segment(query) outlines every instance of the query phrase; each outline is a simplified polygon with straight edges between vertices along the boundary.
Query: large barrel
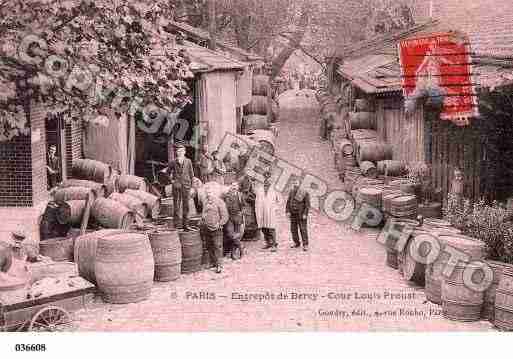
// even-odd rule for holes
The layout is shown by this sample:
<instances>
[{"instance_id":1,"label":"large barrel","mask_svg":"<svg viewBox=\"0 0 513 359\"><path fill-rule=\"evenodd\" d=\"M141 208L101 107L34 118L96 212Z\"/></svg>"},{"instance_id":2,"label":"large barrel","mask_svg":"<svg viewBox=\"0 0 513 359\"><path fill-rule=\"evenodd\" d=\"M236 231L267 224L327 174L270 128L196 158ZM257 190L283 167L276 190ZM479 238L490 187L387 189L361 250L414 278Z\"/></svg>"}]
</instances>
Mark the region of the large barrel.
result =
<instances>
[{"instance_id":1,"label":"large barrel","mask_svg":"<svg viewBox=\"0 0 513 359\"><path fill-rule=\"evenodd\" d=\"M101 183L105 183L112 173L112 168L108 164L98 161L90 159L78 159L73 161L72 166L72 177L78 179L89 180Z\"/></svg>"},{"instance_id":2,"label":"large barrel","mask_svg":"<svg viewBox=\"0 0 513 359\"><path fill-rule=\"evenodd\" d=\"M106 228L117 229L124 229L129 227L135 220L135 215L131 210L124 205L111 199L99 198L94 203L91 210L91 214L99 224Z\"/></svg>"},{"instance_id":3,"label":"large barrel","mask_svg":"<svg viewBox=\"0 0 513 359\"><path fill-rule=\"evenodd\" d=\"M494 325L501 330L509 331L513 331L513 266L504 264L502 270L500 280L495 295L495 312Z\"/></svg>"},{"instance_id":4,"label":"large barrel","mask_svg":"<svg viewBox=\"0 0 513 359\"><path fill-rule=\"evenodd\" d=\"M397 255L400 263L400 271L403 277L406 281L410 281L422 286L425 284L425 264L416 260L413 251L415 251L418 256L425 259L429 253L430 249L426 242L422 243L422 236L431 235L429 232L420 228L415 228L412 233L410 238L402 252Z\"/></svg>"},{"instance_id":5,"label":"large barrel","mask_svg":"<svg viewBox=\"0 0 513 359\"><path fill-rule=\"evenodd\" d=\"M126 193L112 193L108 198L118 202L124 205L135 213L143 219L147 217L149 210L147 204L142 201L138 198L130 195Z\"/></svg>"},{"instance_id":6,"label":"large barrel","mask_svg":"<svg viewBox=\"0 0 513 359\"><path fill-rule=\"evenodd\" d=\"M352 130L363 129L369 129L373 130L376 129L376 117L374 113L370 112L349 112L348 115Z\"/></svg>"},{"instance_id":7,"label":"large barrel","mask_svg":"<svg viewBox=\"0 0 513 359\"><path fill-rule=\"evenodd\" d=\"M338 144L336 151L340 151L343 154L347 156L349 156L353 154L354 150L352 143L349 140L345 139L341 139Z\"/></svg>"},{"instance_id":8,"label":"large barrel","mask_svg":"<svg viewBox=\"0 0 513 359\"><path fill-rule=\"evenodd\" d=\"M490 260L486 261L493 273L493 279L491 284L486 290L484 294L484 299L483 308L481 314L481 318L486 319L493 323L495 316L495 305L496 289L498 288L502 275L502 271L505 264L501 262Z\"/></svg>"},{"instance_id":9,"label":"large barrel","mask_svg":"<svg viewBox=\"0 0 513 359\"><path fill-rule=\"evenodd\" d=\"M392 160L392 146L383 142L366 141L359 143L357 157L359 163L366 161L376 162L384 160Z\"/></svg>"},{"instance_id":10,"label":"large barrel","mask_svg":"<svg viewBox=\"0 0 513 359\"><path fill-rule=\"evenodd\" d=\"M169 230L165 231L155 231L149 233L149 238L154 258L155 266L155 273L154 280L163 282L176 280L180 277L182 258L182 247L176 230Z\"/></svg>"},{"instance_id":11,"label":"large barrel","mask_svg":"<svg viewBox=\"0 0 513 359\"><path fill-rule=\"evenodd\" d=\"M54 261L73 261L74 257L74 237L57 237L59 238L54 238L40 241L39 246L39 250L41 255L51 258Z\"/></svg>"},{"instance_id":12,"label":"large barrel","mask_svg":"<svg viewBox=\"0 0 513 359\"><path fill-rule=\"evenodd\" d=\"M349 121L346 121L349 127L349 129L348 133L353 141L353 142L357 142L363 140L372 140L377 141L378 135L378 134L375 130L363 129L354 130L350 129L350 125Z\"/></svg>"},{"instance_id":13,"label":"large barrel","mask_svg":"<svg viewBox=\"0 0 513 359\"><path fill-rule=\"evenodd\" d=\"M147 186L146 181L144 178L136 176L130 175L120 175L118 181L118 188L121 193L125 192L125 190L129 189L145 191L147 190Z\"/></svg>"},{"instance_id":14,"label":"large barrel","mask_svg":"<svg viewBox=\"0 0 513 359\"><path fill-rule=\"evenodd\" d=\"M383 191L380 187L363 187L359 189L357 200L358 203L365 203L370 205L376 208L381 208L382 195Z\"/></svg>"},{"instance_id":15,"label":"large barrel","mask_svg":"<svg viewBox=\"0 0 513 359\"><path fill-rule=\"evenodd\" d=\"M377 176L377 170L374 164L375 163L373 163L369 161L364 161L360 163L360 168L361 170L363 175L370 178L376 178Z\"/></svg>"},{"instance_id":16,"label":"large barrel","mask_svg":"<svg viewBox=\"0 0 513 359\"><path fill-rule=\"evenodd\" d=\"M258 143L263 151L273 155L275 154L275 136L272 131L262 130L254 130L248 134L250 139Z\"/></svg>"},{"instance_id":17,"label":"large barrel","mask_svg":"<svg viewBox=\"0 0 513 359\"><path fill-rule=\"evenodd\" d=\"M443 275L442 273L446 267L450 254L446 252L446 247L450 246L468 255L470 261L482 260L485 255L484 244L472 239L473 238L457 234L450 234L447 230L432 229L427 227L430 233L437 238L441 249L440 254L436 260L426 266L425 281L425 292L428 300L436 304L442 304L442 300L441 296L442 292L442 283Z\"/></svg>"},{"instance_id":18,"label":"large barrel","mask_svg":"<svg viewBox=\"0 0 513 359\"><path fill-rule=\"evenodd\" d=\"M376 166L379 174L384 176L385 172L385 167L388 176L392 176L396 177L399 176L403 176L406 172L406 166L404 162L403 161L391 160L385 160L383 161L378 161Z\"/></svg>"},{"instance_id":19,"label":"large barrel","mask_svg":"<svg viewBox=\"0 0 513 359\"><path fill-rule=\"evenodd\" d=\"M79 275L96 285L96 279L94 271L94 267L96 258L96 252L98 239L111 234L120 233L124 233L124 230L117 230L110 229L106 230L102 230L89 233L76 237L74 245L74 261L77 265Z\"/></svg>"},{"instance_id":20,"label":"large barrel","mask_svg":"<svg viewBox=\"0 0 513 359\"><path fill-rule=\"evenodd\" d=\"M397 243L400 238L394 237L396 236L388 235L386 241L385 245L386 251L386 265L394 269L399 269L398 255L399 253L397 246ZM414 228L418 227L419 223L414 221L409 221L393 219L386 223L388 228L398 232L413 230Z\"/></svg>"},{"instance_id":21,"label":"large barrel","mask_svg":"<svg viewBox=\"0 0 513 359\"><path fill-rule=\"evenodd\" d=\"M439 202L430 202L426 204L424 203L419 203L418 210L418 214L424 217L425 218L440 218L442 215L442 204Z\"/></svg>"},{"instance_id":22,"label":"large barrel","mask_svg":"<svg viewBox=\"0 0 513 359\"><path fill-rule=\"evenodd\" d=\"M195 228L188 231L179 231L178 234L180 239L182 250L182 254L181 273L187 274L196 272L201 270L202 254L203 250L203 246L201 238L199 229Z\"/></svg>"},{"instance_id":23,"label":"large barrel","mask_svg":"<svg viewBox=\"0 0 513 359\"><path fill-rule=\"evenodd\" d=\"M468 287L464 282L464 273L466 269L477 273L482 270L480 266L470 263L460 263L454 265L451 275L447 278L443 278L442 283L442 289L441 293L443 316L449 319L468 322L479 321L481 317L481 313L484 299L484 292L474 290Z\"/></svg>"},{"instance_id":24,"label":"large barrel","mask_svg":"<svg viewBox=\"0 0 513 359\"><path fill-rule=\"evenodd\" d=\"M103 300L108 303L114 303L119 304L139 302L146 299L150 296L153 283L154 271L154 261L151 246L147 235L135 232L124 232L126 233L113 234L103 237L98 240L96 252L95 273L98 288L102 295Z\"/></svg>"},{"instance_id":25,"label":"large barrel","mask_svg":"<svg viewBox=\"0 0 513 359\"><path fill-rule=\"evenodd\" d=\"M406 195L396 197L390 200L390 215L397 218L416 218L418 209L418 202L416 197L411 195L405 194Z\"/></svg>"},{"instance_id":26,"label":"large barrel","mask_svg":"<svg viewBox=\"0 0 513 359\"><path fill-rule=\"evenodd\" d=\"M160 209L161 198L144 191L138 190L127 189L124 193L127 195L134 197L145 203L148 209L148 214L153 218L155 218L159 215Z\"/></svg>"},{"instance_id":27,"label":"large barrel","mask_svg":"<svg viewBox=\"0 0 513 359\"><path fill-rule=\"evenodd\" d=\"M254 77L253 75L252 88L252 95L264 96L268 96L269 92L270 83L269 76L265 75L255 75Z\"/></svg>"},{"instance_id":28,"label":"large barrel","mask_svg":"<svg viewBox=\"0 0 513 359\"><path fill-rule=\"evenodd\" d=\"M85 200L88 199L89 195L93 194L93 197L95 192L91 188L85 187L68 187L66 188L62 188L56 189L53 193L53 198L57 201L81 200Z\"/></svg>"},{"instance_id":29,"label":"large barrel","mask_svg":"<svg viewBox=\"0 0 513 359\"><path fill-rule=\"evenodd\" d=\"M248 134L251 130L265 129L265 130L269 129L269 122L267 116L263 115L248 115L243 117L242 122L242 131L244 134Z\"/></svg>"},{"instance_id":30,"label":"large barrel","mask_svg":"<svg viewBox=\"0 0 513 359\"><path fill-rule=\"evenodd\" d=\"M106 191L106 187L104 184L95 182L94 181L74 179L69 179L64 181L60 184L60 188L79 187L86 187L91 189L94 193L96 198L103 197L105 196Z\"/></svg>"},{"instance_id":31,"label":"large barrel","mask_svg":"<svg viewBox=\"0 0 513 359\"><path fill-rule=\"evenodd\" d=\"M244 116L248 115L256 114L259 115L268 115L268 98L265 96L252 96L252 99L250 103L244 106L243 111Z\"/></svg>"}]
</instances>

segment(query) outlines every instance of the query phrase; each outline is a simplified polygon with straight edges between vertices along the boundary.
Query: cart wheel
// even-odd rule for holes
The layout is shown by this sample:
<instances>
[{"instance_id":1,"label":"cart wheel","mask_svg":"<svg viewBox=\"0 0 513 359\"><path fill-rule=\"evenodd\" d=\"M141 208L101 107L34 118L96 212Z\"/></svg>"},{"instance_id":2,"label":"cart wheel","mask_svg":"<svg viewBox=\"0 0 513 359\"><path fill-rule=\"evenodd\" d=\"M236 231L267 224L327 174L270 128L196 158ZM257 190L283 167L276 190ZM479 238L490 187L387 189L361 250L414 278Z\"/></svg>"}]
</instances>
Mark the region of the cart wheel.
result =
<instances>
[{"instance_id":1,"label":"cart wheel","mask_svg":"<svg viewBox=\"0 0 513 359\"><path fill-rule=\"evenodd\" d=\"M62 308L54 306L49 306L38 311L33 317L28 328L28 331L41 331L46 332L69 331L73 330L72 320L70 315L67 311Z\"/></svg>"}]
</instances>

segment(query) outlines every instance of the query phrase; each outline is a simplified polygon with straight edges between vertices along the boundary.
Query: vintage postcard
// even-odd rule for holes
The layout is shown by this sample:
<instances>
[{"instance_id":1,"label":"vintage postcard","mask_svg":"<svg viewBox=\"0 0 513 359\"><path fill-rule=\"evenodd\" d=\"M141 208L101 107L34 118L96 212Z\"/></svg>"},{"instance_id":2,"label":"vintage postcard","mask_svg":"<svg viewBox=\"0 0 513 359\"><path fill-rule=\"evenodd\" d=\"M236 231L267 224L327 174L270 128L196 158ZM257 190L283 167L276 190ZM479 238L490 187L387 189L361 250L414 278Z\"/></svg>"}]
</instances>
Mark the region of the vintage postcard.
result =
<instances>
[{"instance_id":1,"label":"vintage postcard","mask_svg":"<svg viewBox=\"0 0 513 359\"><path fill-rule=\"evenodd\" d=\"M513 330L513 8L511 0L256 0L112 0L0 0L0 331L13 332L499 332ZM25 340L15 351L45 351L43 343Z\"/></svg>"}]
</instances>

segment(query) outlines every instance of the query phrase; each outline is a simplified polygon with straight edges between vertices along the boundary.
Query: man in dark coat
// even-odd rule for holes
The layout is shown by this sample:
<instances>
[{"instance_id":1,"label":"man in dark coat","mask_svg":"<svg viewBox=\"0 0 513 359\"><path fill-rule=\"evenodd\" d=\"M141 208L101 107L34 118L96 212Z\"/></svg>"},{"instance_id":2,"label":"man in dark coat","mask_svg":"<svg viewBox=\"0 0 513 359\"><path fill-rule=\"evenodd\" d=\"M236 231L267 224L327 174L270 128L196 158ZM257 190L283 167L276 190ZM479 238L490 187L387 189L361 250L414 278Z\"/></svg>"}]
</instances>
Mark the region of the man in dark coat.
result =
<instances>
[{"instance_id":1,"label":"man in dark coat","mask_svg":"<svg viewBox=\"0 0 513 359\"><path fill-rule=\"evenodd\" d=\"M185 157L185 147L179 144L176 148L177 158L169 163L168 173L172 182L174 209L174 222L176 227L180 229L180 217L182 220L183 229L188 231L188 223L189 207L190 193L194 176L194 172L192 163L189 159ZM182 214L181 217L179 213L180 203L182 208Z\"/></svg>"},{"instance_id":2,"label":"man in dark coat","mask_svg":"<svg viewBox=\"0 0 513 359\"><path fill-rule=\"evenodd\" d=\"M294 243L291 248L299 248L301 244L299 237L298 228L300 232L304 251L307 251L309 243L307 227L307 219L310 206L310 200L309 193L299 187L299 179L293 179L293 187L288 197L286 205L286 212L291 224L291 232Z\"/></svg>"},{"instance_id":3,"label":"man in dark coat","mask_svg":"<svg viewBox=\"0 0 513 359\"><path fill-rule=\"evenodd\" d=\"M236 259L244 254L242 253L241 240L244 232L243 223L244 220L243 215L243 207L244 205L241 193L239 191L239 182L235 182L230 185L230 190L223 195L222 198L226 204L229 216L229 220L224 227L224 247L226 252L231 254L232 259Z\"/></svg>"}]
</instances>

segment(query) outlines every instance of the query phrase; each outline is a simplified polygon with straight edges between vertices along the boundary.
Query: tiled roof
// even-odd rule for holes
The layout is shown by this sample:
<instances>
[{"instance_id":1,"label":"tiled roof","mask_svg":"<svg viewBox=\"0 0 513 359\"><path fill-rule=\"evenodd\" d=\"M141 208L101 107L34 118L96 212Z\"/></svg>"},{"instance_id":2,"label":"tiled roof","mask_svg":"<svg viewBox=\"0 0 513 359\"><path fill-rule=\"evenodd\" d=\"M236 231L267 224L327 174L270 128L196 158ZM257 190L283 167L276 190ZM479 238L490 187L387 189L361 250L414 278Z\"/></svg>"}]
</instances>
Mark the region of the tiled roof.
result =
<instances>
[{"instance_id":1,"label":"tiled roof","mask_svg":"<svg viewBox=\"0 0 513 359\"><path fill-rule=\"evenodd\" d=\"M206 72L224 70L222 71L237 70L241 70L245 68L246 64L235 60L217 52L211 50L186 41L184 45L178 45L177 47L185 50L191 59L190 67L192 72Z\"/></svg>"},{"instance_id":2,"label":"tiled roof","mask_svg":"<svg viewBox=\"0 0 513 359\"><path fill-rule=\"evenodd\" d=\"M513 58L513 4L512 0L432 0L433 4L433 18L440 20L441 24L451 30L456 30L465 33L469 36L473 51L477 54L498 57ZM414 12L417 21L425 21L429 16L430 1L417 1L416 7Z\"/></svg>"},{"instance_id":3,"label":"tiled roof","mask_svg":"<svg viewBox=\"0 0 513 359\"><path fill-rule=\"evenodd\" d=\"M263 58L260 56L240 48L233 46L222 41L216 41L219 51L225 52L231 56L235 56L238 60L251 62L258 61L263 61ZM184 33L190 37L194 38L195 40L208 41L210 38L208 31L206 31L200 28L193 27L185 23L171 21L168 26L171 30L178 31Z\"/></svg>"}]
</instances>

